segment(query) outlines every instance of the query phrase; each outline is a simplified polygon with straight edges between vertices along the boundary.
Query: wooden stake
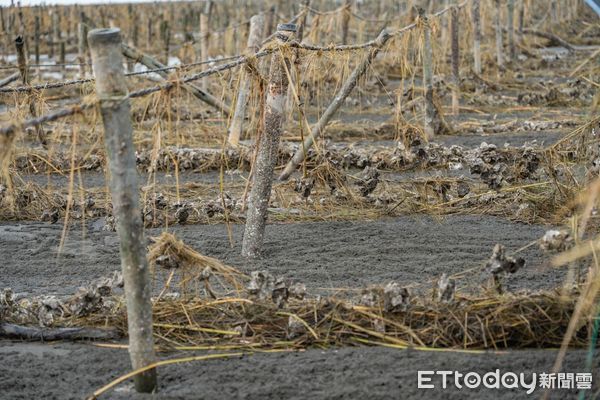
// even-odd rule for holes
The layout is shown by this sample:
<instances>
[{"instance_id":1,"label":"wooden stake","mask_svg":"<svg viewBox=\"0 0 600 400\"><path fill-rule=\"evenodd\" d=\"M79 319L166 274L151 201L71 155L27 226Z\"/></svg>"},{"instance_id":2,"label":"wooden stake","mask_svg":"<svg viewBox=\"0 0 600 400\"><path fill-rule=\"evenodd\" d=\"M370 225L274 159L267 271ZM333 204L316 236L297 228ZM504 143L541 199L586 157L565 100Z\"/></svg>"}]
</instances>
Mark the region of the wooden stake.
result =
<instances>
[{"instance_id":1,"label":"wooden stake","mask_svg":"<svg viewBox=\"0 0 600 400\"><path fill-rule=\"evenodd\" d=\"M54 10L52 14L52 38L53 40L51 46L51 58L54 58L55 53L55 49L56 43L60 42L61 36L60 27L60 23L58 10Z\"/></svg>"},{"instance_id":2,"label":"wooden stake","mask_svg":"<svg viewBox=\"0 0 600 400\"><path fill-rule=\"evenodd\" d=\"M65 40L61 40L60 43L59 47L60 51L59 61L61 65L61 70L63 77L64 78L66 74L66 45Z\"/></svg>"},{"instance_id":3,"label":"wooden stake","mask_svg":"<svg viewBox=\"0 0 600 400\"><path fill-rule=\"evenodd\" d=\"M272 55L264 114L264 122L258 139L256 160L253 169L252 187L248 201L248 207L242 249L242 256L248 258L258 258L261 252L267 216L267 211L271 192L274 170L277 159L279 145L283 122L285 117L285 100L289 82L286 73L286 69L283 63L287 64L289 71L290 61L282 52L277 51ZM296 24L279 24L277 30L277 42L282 44L291 39L296 31Z\"/></svg>"},{"instance_id":4,"label":"wooden stake","mask_svg":"<svg viewBox=\"0 0 600 400\"><path fill-rule=\"evenodd\" d=\"M208 15L203 12L200 16L200 61L207 61L209 57L208 53L209 49L209 22ZM200 87L206 91L208 84L208 80L205 76L201 81Z\"/></svg>"},{"instance_id":5,"label":"wooden stake","mask_svg":"<svg viewBox=\"0 0 600 400\"><path fill-rule=\"evenodd\" d=\"M39 16L36 15L34 21L34 47L35 63L38 64L40 63L40 50L39 46L40 34L40 20Z\"/></svg>"},{"instance_id":6,"label":"wooden stake","mask_svg":"<svg viewBox=\"0 0 600 400\"><path fill-rule=\"evenodd\" d=\"M22 36L18 36L15 40L15 47L17 54L17 61L20 74L23 85L29 85L29 73L27 63L27 57L25 53L24 40Z\"/></svg>"},{"instance_id":7,"label":"wooden stake","mask_svg":"<svg viewBox=\"0 0 600 400\"><path fill-rule=\"evenodd\" d=\"M471 7L472 16L473 22L473 50L474 64L473 68L476 74L481 75L482 71L481 56L481 39L482 35L481 30L480 0L472 0Z\"/></svg>"},{"instance_id":8,"label":"wooden stake","mask_svg":"<svg viewBox=\"0 0 600 400\"><path fill-rule=\"evenodd\" d=\"M494 0L496 9L495 11L494 20L496 40L496 46L497 64L500 71L504 68L503 41L503 35L501 23L501 5L500 0Z\"/></svg>"},{"instance_id":9,"label":"wooden stake","mask_svg":"<svg viewBox=\"0 0 600 400\"><path fill-rule=\"evenodd\" d=\"M300 149L298 149L278 178L282 181L288 179L289 177L303 161L306 153L313 144L316 137L322 134L328 124L357 84L359 79L365 74L369 66L382 47L392 36L387 30L383 30L377 38L375 43L366 56L355 68L339 90L332 101L322 115L318 121L312 128L309 134L305 139Z\"/></svg>"},{"instance_id":10,"label":"wooden stake","mask_svg":"<svg viewBox=\"0 0 600 400\"><path fill-rule=\"evenodd\" d=\"M152 31L153 24L154 22L152 17L149 17L147 23L147 34L146 49L150 49L152 48L153 36L153 29Z\"/></svg>"},{"instance_id":11,"label":"wooden stake","mask_svg":"<svg viewBox=\"0 0 600 400\"><path fill-rule=\"evenodd\" d=\"M459 105L460 83L460 78L459 65L460 61L459 46L459 11L458 7L454 6L451 11L451 48L452 52L451 56L452 70L452 110L454 115L459 115Z\"/></svg>"},{"instance_id":12,"label":"wooden stake","mask_svg":"<svg viewBox=\"0 0 600 400\"><path fill-rule=\"evenodd\" d=\"M518 23L518 39L520 44L523 44L523 36L524 22L525 4L525 0L519 0L519 4Z\"/></svg>"},{"instance_id":13,"label":"wooden stake","mask_svg":"<svg viewBox=\"0 0 600 400\"><path fill-rule=\"evenodd\" d=\"M267 37L272 34L274 23L275 25L276 17L276 11L277 9L275 5L273 5L267 14L267 20L265 24L265 30L263 34L263 37Z\"/></svg>"},{"instance_id":14,"label":"wooden stake","mask_svg":"<svg viewBox=\"0 0 600 400\"><path fill-rule=\"evenodd\" d=\"M507 5L507 19L508 17L507 24L508 37L509 55L510 62L514 62L516 58L516 48L514 36L514 17L515 5L514 0L508 0Z\"/></svg>"},{"instance_id":15,"label":"wooden stake","mask_svg":"<svg viewBox=\"0 0 600 400\"><path fill-rule=\"evenodd\" d=\"M347 44L348 42L348 35L349 23L351 15L350 13L351 11L351 0L345 0L344 7L344 8L341 15L342 20L341 21L342 38L341 39L342 44Z\"/></svg>"},{"instance_id":16,"label":"wooden stake","mask_svg":"<svg viewBox=\"0 0 600 400\"><path fill-rule=\"evenodd\" d=\"M169 65L169 58L170 36L170 29L168 20L163 20L162 22L161 20L160 30L161 38L163 43L164 55L164 65L167 66Z\"/></svg>"},{"instance_id":17,"label":"wooden stake","mask_svg":"<svg viewBox=\"0 0 600 400\"><path fill-rule=\"evenodd\" d=\"M423 23L423 46L422 50L423 76L425 106L424 123L424 131L427 138L431 139L436 135L452 132L450 128L444 119L441 108L436 103L433 81L433 54L431 36L431 27L429 19L425 14L423 10L420 10L420 17Z\"/></svg>"},{"instance_id":18,"label":"wooden stake","mask_svg":"<svg viewBox=\"0 0 600 400\"><path fill-rule=\"evenodd\" d=\"M150 365L156 361L152 331L152 311L150 277L146 255L145 244L138 194L138 182L129 101L127 97L127 83L124 76L121 48L121 37L119 29L93 29L88 36L96 87L105 134L105 142L110 172L110 186L114 210L120 242L121 263L125 287L128 327L130 359L134 370ZM152 369L135 376L134 380L137 391L147 393L154 392L157 386L156 370Z\"/></svg>"},{"instance_id":19,"label":"wooden stake","mask_svg":"<svg viewBox=\"0 0 600 400\"><path fill-rule=\"evenodd\" d=\"M245 115L247 100L251 84L250 75L245 68L241 68L240 73L240 81L237 101L235 111L233 115L229 131L228 143L233 146L237 146L243 131L243 123ZM250 31L247 45L246 54L251 55L258 51L261 41L261 35L264 29L264 23L265 19L263 15L259 14L252 17L250 23Z\"/></svg>"},{"instance_id":20,"label":"wooden stake","mask_svg":"<svg viewBox=\"0 0 600 400\"><path fill-rule=\"evenodd\" d=\"M80 21L78 24L78 61L80 64L79 68L80 70L80 76L81 78L85 77L86 71L85 65L86 61L86 30L85 25L83 21L84 17L81 13L80 17Z\"/></svg>"},{"instance_id":21,"label":"wooden stake","mask_svg":"<svg viewBox=\"0 0 600 400\"><path fill-rule=\"evenodd\" d=\"M204 102L216 108L226 116L229 116L229 107L218 99L194 85L190 83L185 83L180 86ZM123 55L128 58L140 63L151 69L161 69L167 67L155 59L145 54L134 48L123 43L122 46ZM166 80L169 74L165 71L157 71L156 73Z\"/></svg>"}]
</instances>

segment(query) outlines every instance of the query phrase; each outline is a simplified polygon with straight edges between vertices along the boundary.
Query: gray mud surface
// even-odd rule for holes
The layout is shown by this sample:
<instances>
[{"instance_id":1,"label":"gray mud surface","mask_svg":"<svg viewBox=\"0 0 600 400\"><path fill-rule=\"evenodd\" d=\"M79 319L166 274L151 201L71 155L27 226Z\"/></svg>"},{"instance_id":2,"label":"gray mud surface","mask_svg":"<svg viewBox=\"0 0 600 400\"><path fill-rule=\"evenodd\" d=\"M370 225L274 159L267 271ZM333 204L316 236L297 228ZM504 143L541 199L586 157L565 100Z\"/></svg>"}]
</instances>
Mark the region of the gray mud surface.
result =
<instances>
[{"instance_id":1,"label":"gray mud surface","mask_svg":"<svg viewBox=\"0 0 600 400\"><path fill-rule=\"evenodd\" d=\"M275 274L305 283L310 292L319 292L326 288L361 288L371 284L384 284L393 279L404 285L420 283L430 288L429 280L439 277L442 273L455 274L467 269L480 266L488 259L496 242L505 245L510 253L541 237L548 228L540 225L515 224L499 218L484 216L450 216L438 219L427 216L406 216L398 218L366 221L314 223L274 224L268 226L265 239L265 254L263 260L247 263L240 256L243 225L232 225L234 247L230 245L225 225L193 225L172 227L171 231L195 249L245 271L265 268ZM43 223L0 223L0 252L3 273L0 282L2 287L10 287L17 293L70 295L80 286L120 269L117 233L102 231L103 220L90 222L84 234L79 224L71 226L62 250L59 254L62 225ZM535 245L519 253L527 260L527 268L506 280L507 289L551 289L562 283L564 270L547 267L547 259ZM459 281L459 287L467 285L473 287L486 282L486 274L475 271L468 279ZM157 236L163 231L159 228L147 230L147 236Z\"/></svg>"},{"instance_id":2,"label":"gray mud surface","mask_svg":"<svg viewBox=\"0 0 600 400\"><path fill-rule=\"evenodd\" d=\"M427 283L444 272L451 274L480 265L488 258L495 243L503 243L511 252L540 237L548 227L510 223L498 218L478 216L452 216L437 220L423 215L365 222L305 223L268 225L266 239L267 254L264 260L247 266L240 257L242 226L233 226L234 247L230 248L224 225L177 226L172 230L187 243L203 253L245 270L260 268L306 283L310 293L324 293L327 287L359 288L371 284L384 284L392 279L404 284ZM130 382L123 384L102 399L212 399L233 398L256 399L355 399L359 398L386 399L427 399L532 398L520 389L417 389L417 370L452 370L483 373L499 369L503 372L550 372L556 355L552 350L525 350L478 354L401 350L387 348L353 347L322 351L317 349L291 353L265 353L169 366L160 369L160 394L155 396L135 395ZM79 286L120 268L116 233L92 230L91 224L84 237L81 228L71 227L61 255L56 257L62 226L39 223L1 223L0 227L1 287L12 287L17 293L69 295ZM46 344L0 341L0 399L81 399L129 369L127 350L99 348L89 343L60 343ZM562 283L565 271L544 267L546 258L535 246L521 252L529 266L506 282L510 290L552 288ZM585 356L584 350L570 350L563 370L575 373L583 368ZM459 286L477 287L486 280L477 270L459 282ZM576 390L562 390L553 392L552 399L576 398ZM160 355L164 358L193 355L186 353ZM161 230L149 230L148 235L157 235ZM539 389L532 395L538 398Z\"/></svg>"},{"instance_id":3,"label":"gray mud surface","mask_svg":"<svg viewBox=\"0 0 600 400\"><path fill-rule=\"evenodd\" d=\"M436 380L436 389L418 389L417 384L417 370L452 370L464 373L474 371L482 375L490 371L525 373L528 382L532 373L550 372L557 352L548 350L528 350L497 353L470 354L450 352L437 352L368 347L352 347L322 351L316 349L290 353L261 353L226 359L217 359L167 366L159 369L159 395L136 395L130 382L123 384L99 399L359 399L511 399L540 398L541 389L536 389L530 396L522 389L455 388L451 382L446 390L441 389L441 380ZM0 399L82 399L120 375L128 372L128 354L126 350L99 348L89 344L64 343L51 345L0 342ZM581 371L586 353L581 350L568 352L563 369L570 372ZM550 399L576 399L576 390L558 389L551 393ZM183 356L194 355L187 351Z\"/></svg>"}]
</instances>

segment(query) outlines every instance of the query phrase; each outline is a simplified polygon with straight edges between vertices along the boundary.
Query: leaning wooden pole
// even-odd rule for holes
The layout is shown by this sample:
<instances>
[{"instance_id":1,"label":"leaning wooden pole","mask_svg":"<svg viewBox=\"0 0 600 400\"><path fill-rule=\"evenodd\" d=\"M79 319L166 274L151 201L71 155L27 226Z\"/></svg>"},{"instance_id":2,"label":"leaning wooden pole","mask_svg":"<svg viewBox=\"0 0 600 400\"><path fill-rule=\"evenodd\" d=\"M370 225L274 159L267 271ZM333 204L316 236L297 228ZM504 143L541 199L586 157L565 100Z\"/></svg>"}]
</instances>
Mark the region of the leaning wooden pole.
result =
<instances>
[{"instance_id":1,"label":"leaning wooden pole","mask_svg":"<svg viewBox=\"0 0 600 400\"><path fill-rule=\"evenodd\" d=\"M243 131L243 124L245 116L247 102L251 84L250 75L246 68L242 67L240 71L240 81L238 95L235 109L229 130L228 143L233 146L237 146ZM261 35L264 29L265 18L261 13L252 17L250 21L250 30L247 45L246 53L249 55L256 53L259 49L261 41Z\"/></svg>"},{"instance_id":2,"label":"leaning wooden pole","mask_svg":"<svg viewBox=\"0 0 600 400\"><path fill-rule=\"evenodd\" d=\"M286 73L286 62L288 71L291 63L281 50L272 54L266 100L264 108L264 120L258 140L257 154L253 169L252 187L248 200L248 207L242 249L242 256L250 259L259 257L262 249L264 233L266 224L268 206L271 193L274 170L277 158L282 128L285 117L285 101L289 83ZM296 24L280 24L277 28L277 41L279 45L283 45L293 37L296 30Z\"/></svg>"},{"instance_id":3,"label":"leaning wooden pole","mask_svg":"<svg viewBox=\"0 0 600 400\"><path fill-rule=\"evenodd\" d=\"M475 73L479 75L482 73L481 54L481 40L482 36L481 23L480 4L480 0L472 0L471 6L471 10L473 23L473 56L474 62L473 69Z\"/></svg>"},{"instance_id":4,"label":"leaning wooden pole","mask_svg":"<svg viewBox=\"0 0 600 400\"><path fill-rule=\"evenodd\" d=\"M180 86L197 98L218 110L226 116L229 116L229 107L220 100L195 85L191 83L184 83ZM122 51L124 56L142 64L151 70L162 69L166 67L164 64L142 52L124 43L122 45ZM156 73L166 80L169 76L168 72L164 71L156 71Z\"/></svg>"},{"instance_id":5,"label":"leaning wooden pole","mask_svg":"<svg viewBox=\"0 0 600 400\"><path fill-rule=\"evenodd\" d=\"M452 111L455 116L459 114L460 77L459 64L460 63L459 32L459 7L454 6L451 11L451 48L452 52L451 55L452 77Z\"/></svg>"},{"instance_id":6,"label":"leaning wooden pole","mask_svg":"<svg viewBox=\"0 0 600 400\"><path fill-rule=\"evenodd\" d=\"M119 29L94 29L88 33L88 42L91 53L96 88L105 134L105 142L110 172L110 187L112 198L114 215L117 221L117 230L120 240L121 263L125 287L128 327L130 359L134 370L153 364L156 360L152 330L152 309L150 280L139 201L136 163L133 142L133 132L130 114L130 104L127 97L127 86L123 69L123 57L121 53L121 35ZM156 369L151 369L133 377L137 392L152 393L157 387Z\"/></svg>"},{"instance_id":7,"label":"leaning wooden pole","mask_svg":"<svg viewBox=\"0 0 600 400\"><path fill-rule=\"evenodd\" d=\"M369 66L380 50L392 36L389 31L383 30L379 35L365 58L355 68L336 94L333 100L329 105L318 121L312 128L309 134L305 139L301 148L298 149L283 171L279 176L279 180L286 180L294 172L304 159L307 150L313 145L315 138L323 132L328 124L357 84L359 79L365 74Z\"/></svg>"}]
</instances>

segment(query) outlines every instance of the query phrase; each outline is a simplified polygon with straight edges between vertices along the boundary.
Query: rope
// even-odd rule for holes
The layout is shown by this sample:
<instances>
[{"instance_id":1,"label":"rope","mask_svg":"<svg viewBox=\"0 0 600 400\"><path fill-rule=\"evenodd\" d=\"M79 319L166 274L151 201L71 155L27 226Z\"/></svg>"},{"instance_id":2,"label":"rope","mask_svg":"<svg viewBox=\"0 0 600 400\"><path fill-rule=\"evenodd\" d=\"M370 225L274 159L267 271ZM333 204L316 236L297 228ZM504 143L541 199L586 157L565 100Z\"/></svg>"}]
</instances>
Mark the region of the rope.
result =
<instances>
[{"instance_id":1,"label":"rope","mask_svg":"<svg viewBox=\"0 0 600 400\"><path fill-rule=\"evenodd\" d=\"M38 90L57 88L73 85L83 84L95 81L95 78L86 78L84 79L70 80L64 81L52 82L31 86L23 86L4 88L0 88L0 93L25 93ZM243 56L237 55L219 59L215 59L175 66L166 67L135 72L125 73L124 75L128 77L172 70L182 70L189 69L196 66L213 63L222 62L238 59Z\"/></svg>"},{"instance_id":2,"label":"rope","mask_svg":"<svg viewBox=\"0 0 600 400\"><path fill-rule=\"evenodd\" d=\"M136 98L145 96L159 91L171 89L177 85L194 81L210 75L234 68L255 59L264 57L272 53L276 49L265 49L251 56L239 56L236 60L229 63L220 65L196 74L160 85L143 89L130 93L127 98ZM27 120L21 123L12 123L3 128L0 128L0 135L8 136L18 130L40 125L44 123L50 122L82 112L92 107L97 103L93 102L79 105L69 108L62 109L47 115ZM363 44L357 45L347 45L323 47L305 45L295 42L285 44L293 47L297 45L312 51L351 50L360 49L377 46L379 41L373 40ZM399 35L416 27L418 23L413 23L409 25L388 34L390 35ZM454 6L450 6L438 12L434 16L440 16L451 10ZM95 80L91 78L87 79L67 82L70 84L88 82ZM19 88L12 88L12 91L19 89L26 91L34 90L35 87L21 87ZM468 0L456 6L460 8L465 6ZM303 11L294 18L299 18L306 11ZM50 87L50 85L41 85L41 89ZM64 87L66 82L60 82L53 85L61 84ZM147 73L153 72L159 70L153 70L143 72ZM180 67L166 67L171 69ZM5 92L5 90L0 89L0 92Z\"/></svg>"}]
</instances>

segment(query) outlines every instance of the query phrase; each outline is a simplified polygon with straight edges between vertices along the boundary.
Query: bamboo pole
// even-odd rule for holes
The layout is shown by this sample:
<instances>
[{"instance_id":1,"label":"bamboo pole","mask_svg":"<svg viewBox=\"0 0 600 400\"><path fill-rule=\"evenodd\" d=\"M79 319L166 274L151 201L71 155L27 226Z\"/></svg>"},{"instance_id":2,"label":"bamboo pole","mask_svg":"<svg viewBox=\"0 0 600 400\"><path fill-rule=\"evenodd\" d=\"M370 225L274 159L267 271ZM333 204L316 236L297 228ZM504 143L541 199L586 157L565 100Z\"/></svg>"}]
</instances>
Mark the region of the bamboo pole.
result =
<instances>
[{"instance_id":1,"label":"bamboo pole","mask_svg":"<svg viewBox=\"0 0 600 400\"><path fill-rule=\"evenodd\" d=\"M119 29L93 29L88 35L96 86L105 133L105 141L110 171L110 186L120 242L121 263L125 287L129 342L130 359L134 370L150 365L156 361L152 331L152 310L150 280L139 201L136 163L129 103L126 90L127 85L124 75L121 48L121 37ZM157 386L156 369L151 369L135 376L134 381L137 392L153 392Z\"/></svg>"},{"instance_id":2,"label":"bamboo pole","mask_svg":"<svg viewBox=\"0 0 600 400\"><path fill-rule=\"evenodd\" d=\"M495 27L496 47L497 65L500 71L504 68L503 40L503 35L501 23L501 5L500 0L495 0L495 8L494 23Z\"/></svg>"},{"instance_id":3,"label":"bamboo pole","mask_svg":"<svg viewBox=\"0 0 600 400\"><path fill-rule=\"evenodd\" d=\"M245 115L247 100L251 84L250 75L245 68L241 68L240 73L240 81L237 101L229 131L228 143L233 146L237 146L243 131L243 124ZM260 14L252 17L250 21L250 31L247 46L246 53L250 55L256 53L259 49L261 41L261 35L264 29L264 24L265 20L264 15Z\"/></svg>"},{"instance_id":4,"label":"bamboo pole","mask_svg":"<svg viewBox=\"0 0 600 400\"><path fill-rule=\"evenodd\" d=\"M480 0L472 0L471 6L471 10L473 22L473 52L474 64L473 68L476 74L480 75L482 73L481 54L481 39L482 35L481 26Z\"/></svg>"},{"instance_id":5,"label":"bamboo pole","mask_svg":"<svg viewBox=\"0 0 600 400\"><path fill-rule=\"evenodd\" d=\"M259 257L262 249L269 201L271 193L274 170L277 158L283 122L285 118L286 95L289 84L284 64L285 62L289 71L290 62L283 52L278 51L272 54L269 76L269 81L264 109L264 122L258 139L256 160L253 169L252 188L248 200L248 207L242 247L242 256L251 259ZM283 44L292 38L297 29L295 24L279 24L277 30L277 43Z\"/></svg>"},{"instance_id":6,"label":"bamboo pole","mask_svg":"<svg viewBox=\"0 0 600 400\"><path fill-rule=\"evenodd\" d=\"M460 61L459 46L459 11L458 7L454 6L451 11L451 44L452 84L452 111L455 116L459 114L460 77L459 65Z\"/></svg>"},{"instance_id":7,"label":"bamboo pole","mask_svg":"<svg viewBox=\"0 0 600 400\"><path fill-rule=\"evenodd\" d=\"M315 138L323 132L328 124L357 84L358 80L365 74L369 66L382 47L392 36L387 30L383 30L379 35L367 55L355 68L336 94L333 100L329 105L318 121L312 128L309 134L305 139L300 149L298 149L283 171L279 176L279 180L286 180L296 169L303 161L307 150L313 145Z\"/></svg>"}]
</instances>

